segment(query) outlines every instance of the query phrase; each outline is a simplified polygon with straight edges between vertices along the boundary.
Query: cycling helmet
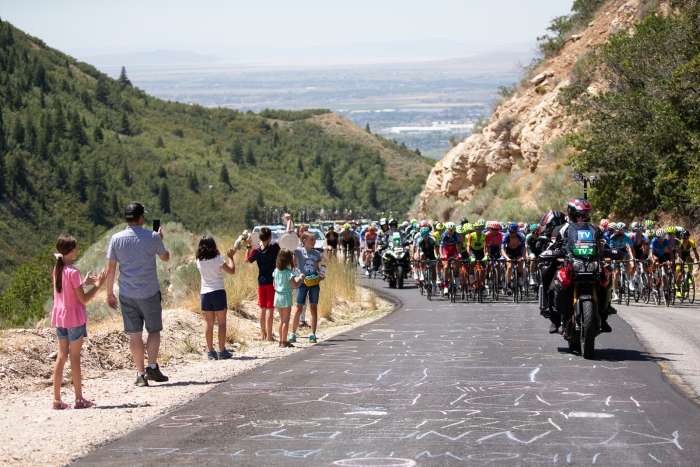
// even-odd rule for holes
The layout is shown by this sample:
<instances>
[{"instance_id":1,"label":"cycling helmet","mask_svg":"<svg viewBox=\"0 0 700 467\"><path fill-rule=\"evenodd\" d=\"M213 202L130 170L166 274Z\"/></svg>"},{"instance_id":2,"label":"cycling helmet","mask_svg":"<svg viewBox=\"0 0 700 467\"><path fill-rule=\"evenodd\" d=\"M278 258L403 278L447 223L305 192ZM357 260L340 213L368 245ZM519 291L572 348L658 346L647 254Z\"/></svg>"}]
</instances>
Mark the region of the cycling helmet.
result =
<instances>
[{"instance_id":1,"label":"cycling helmet","mask_svg":"<svg viewBox=\"0 0 700 467\"><path fill-rule=\"evenodd\" d=\"M566 222L564 214L558 211L554 210L550 210L545 214L540 222L539 227L539 234L542 235L547 234L551 234L554 228L558 226L562 225Z\"/></svg>"},{"instance_id":2,"label":"cycling helmet","mask_svg":"<svg viewBox=\"0 0 700 467\"><path fill-rule=\"evenodd\" d=\"M418 226L419 228L428 227L429 227L429 225L427 221L424 220L420 222Z\"/></svg>"},{"instance_id":3,"label":"cycling helmet","mask_svg":"<svg viewBox=\"0 0 700 467\"><path fill-rule=\"evenodd\" d=\"M654 227L655 223L653 220L649 219L648 219L644 221L644 224L648 227Z\"/></svg>"},{"instance_id":4,"label":"cycling helmet","mask_svg":"<svg viewBox=\"0 0 700 467\"><path fill-rule=\"evenodd\" d=\"M411 225L412 224L416 224L418 221L418 220L414 218L410 220Z\"/></svg>"},{"instance_id":5,"label":"cycling helmet","mask_svg":"<svg viewBox=\"0 0 700 467\"><path fill-rule=\"evenodd\" d=\"M516 231L519 229L519 225L517 223L513 222L508 225L508 230L511 231Z\"/></svg>"},{"instance_id":6,"label":"cycling helmet","mask_svg":"<svg viewBox=\"0 0 700 467\"><path fill-rule=\"evenodd\" d=\"M536 233L538 231L539 225L534 223L529 226L530 233L531 232Z\"/></svg>"},{"instance_id":7,"label":"cycling helmet","mask_svg":"<svg viewBox=\"0 0 700 467\"><path fill-rule=\"evenodd\" d=\"M672 226L671 226L667 228L666 231L669 234L673 234L677 233L677 231L676 227Z\"/></svg>"},{"instance_id":8,"label":"cycling helmet","mask_svg":"<svg viewBox=\"0 0 700 467\"><path fill-rule=\"evenodd\" d=\"M610 222L609 219L605 218L600 221L599 227L604 230L607 230L609 226Z\"/></svg>"},{"instance_id":9,"label":"cycling helmet","mask_svg":"<svg viewBox=\"0 0 700 467\"><path fill-rule=\"evenodd\" d=\"M480 224L486 225L486 220L482 218L480 218L477 222L478 223L482 223Z\"/></svg>"},{"instance_id":10,"label":"cycling helmet","mask_svg":"<svg viewBox=\"0 0 700 467\"><path fill-rule=\"evenodd\" d=\"M374 232L375 228L375 226L373 225L371 225L367 228L368 232Z\"/></svg>"},{"instance_id":11,"label":"cycling helmet","mask_svg":"<svg viewBox=\"0 0 700 467\"><path fill-rule=\"evenodd\" d=\"M461 226L462 225L466 224L468 223L468 219L465 217L461 217L459 222Z\"/></svg>"},{"instance_id":12,"label":"cycling helmet","mask_svg":"<svg viewBox=\"0 0 700 467\"><path fill-rule=\"evenodd\" d=\"M500 222L500 228L501 230L505 230L507 228L507 224L504 222Z\"/></svg>"},{"instance_id":13,"label":"cycling helmet","mask_svg":"<svg viewBox=\"0 0 700 467\"><path fill-rule=\"evenodd\" d=\"M500 225L498 222L494 221L489 221L486 227L489 229L500 229Z\"/></svg>"},{"instance_id":14,"label":"cycling helmet","mask_svg":"<svg viewBox=\"0 0 700 467\"><path fill-rule=\"evenodd\" d=\"M526 227L526 226L525 222L519 222L518 225L521 229L522 228Z\"/></svg>"},{"instance_id":15,"label":"cycling helmet","mask_svg":"<svg viewBox=\"0 0 700 467\"><path fill-rule=\"evenodd\" d=\"M445 230L445 226L440 222L436 222L435 225L435 230L439 232L441 232Z\"/></svg>"},{"instance_id":16,"label":"cycling helmet","mask_svg":"<svg viewBox=\"0 0 700 467\"><path fill-rule=\"evenodd\" d=\"M656 237L660 238L664 238L666 235L666 231L663 229L661 228L656 230Z\"/></svg>"},{"instance_id":17,"label":"cycling helmet","mask_svg":"<svg viewBox=\"0 0 700 467\"><path fill-rule=\"evenodd\" d=\"M643 228L643 226L641 223L634 221L636 222L632 222L632 223L630 226L631 230L635 231L641 228Z\"/></svg>"},{"instance_id":18,"label":"cycling helmet","mask_svg":"<svg viewBox=\"0 0 700 467\"><path fill-rule=\"evenodd\" d=\"M472 226L474 229L475 230L479 230L479 229L483 230L485 226L483 221L482 220L478 220L477 222L472 225Z\"/></svg>"},{"instance_id":19,"label":"cycling helmet","mask_svg":"<svg viewBox=\"0 0 700 467\"><path fill-rule=\"evenodd\" d=\"M677 235L682 236L685 231L686 233L686 230L681 226L676 226Z\"/></svg>"},{"instance_id":20,"label":"cycling helmet","mask_svg":"<svg viewBox=\"0 0 700 467\"><path fill-rule=\"evenodd\" d=\"M445 229L451 232L455 231L456 225L455 227L455 223L451 222L447 222L445 225Z\"/></svg>"},{"instance_id":21,"label":"cycling helmet","mask_svg":"<svg viewBox=\"0 0 700 467\"><path fill-rule=\"evenodd\" d=\"M643 232L645 233L643 234L647 236L649 240L653 239L656 235L654 230L650 229Z\"/></svg>"},{"instance_id":22,"label":"cycling helmet","mask_svg":"<svg viewBox=\"0 0 700 467\"><path fill-rule=\"evenodd\" d=\"M419 228L419 224L417 221L412 224L413 229L417 229Z\"/></svg>"},{"instance_id":23,"label":"cycling helmet","mask_svg":"<svg viewBox=\"0 0 700 467\"><path fill-rule=\"evenodd\" d=\"M392 217L389 221L389 226L396 225L394 226L398 226L398 222L397 219L393 218Z\"/></svg>"},{"instance_id":24,"label":"cycling helmet","mask_svg":"<svg viewBox=\"0 0 700 467\"><path fill-rule=\"evenodd\" d=\"M590 218L592 210L593 209L591 203L587 200L583 198L573 198L569 200L567 208L567 213L569 218L573 223L580 219L582 221L587 222Z\"/></svg>"},{"instance_id":25,"label":"cycling helmet","mask_svg":"<svg viewBox=\"0 0 700 467\"><path fill-rule=\"evenodd\" d=\"M472 232L475 230L473 224L469 223L467 223L463 226L463 230L466 232Z\"/></svg>"},{"instance_id":26,"label":"cycling helmet","mask_svg":"<svg viewBox=\"0 0 700 467\"><path fill-rule=\"evenodd\" d=\"M626 230L627 225L623 222L620 222L616 224L616 229L618 230L622 230L622 231Z\"/></svg>"},{"instance_id":27,"label":"cycling helmet","mask_svg":"<svg viewBox=\"0 0 700 467\"><path fill-rule=\"evenodd\" d=\"M686 230L684 230L682 234L682 237L685 238L689 238L690 236L690 232Z\"/></svg>"},{"instance_id":28,"label":"cycling helmet","mask_svg":"<svg viewBox=\"0 0 700 467\"><path fill-rule=\"evenodd\" d=\"M465 233L465 230L463 226L457 226L455 230L457 234L462 235Z\"/></svg>"},{"instance_id":29,"label":"cycling helmet","mask_svg":"<svg viewBox=\"0 0 700 467\"><path fill-rule=\"evenodd\" d=\"M428 227L421 227L420 229L420 233L422 237L428 237L430 234L430 228Z\"/></svg>"},{"instance_id":30,"label":"cycling helmet","mask_svg":"<svg viewBox=\"0 0 700 467\"><path fill-rule=\"evenodd\" d=\"M346 230L350 230L351 226L349 223L345 223L343 226L343 229Z\"/></svg>"},{"instance_id":31,"label":"cycling helmet","mask_svg":"<svg viewBox=\"0 0 700 467\"><path fill-rule=\"evenodd\" d=\"M408 227L410 225L408 221L404 221L403 223L402 221L401 227L404 229Z\"/></svg>"}]
</instances>

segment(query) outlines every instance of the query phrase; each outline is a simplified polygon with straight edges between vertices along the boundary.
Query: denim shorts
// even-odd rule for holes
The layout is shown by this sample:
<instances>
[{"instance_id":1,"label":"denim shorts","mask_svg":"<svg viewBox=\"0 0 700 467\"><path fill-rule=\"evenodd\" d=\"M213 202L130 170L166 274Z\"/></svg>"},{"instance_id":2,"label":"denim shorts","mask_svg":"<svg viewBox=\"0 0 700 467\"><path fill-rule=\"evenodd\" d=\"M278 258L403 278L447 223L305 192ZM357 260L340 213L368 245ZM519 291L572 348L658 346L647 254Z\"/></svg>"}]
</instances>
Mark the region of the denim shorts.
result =
<instances>
[{"instance_id":1,"label":"denim shorts","mask_svg":"<svg viewBox=\"0 0 700 467\"><path fill-rule=\"evenodd\" d=\"M308 293L309 303L311 305L317 305L319 300L320 290L320 285L316 285L311 287L306 286L306 284L302 282L297 290L296 295L296 305L305 305L307 296Z\"/></svg>"},{"instance_id":2,"label":"denim shorts","mask_svg":"<svg viewBox=\"0 0 700 467\"><path fill-rule=\"evenodd\" d=\"M56 327L57 339L68 339L69 342L73 342L81 338L87 338L86 326L86 322L80 326L67 328L61 327Z\"/></svg>"},{"instance_id":3,"label":"denim shorts","mask_svg":"<svg viewBox=\"0 0 700 467\"><path fill-rule=\"evenodd\" d=\"M127 333L138 333L143 331L144 323L148 333L160 332L163 329L162 318L161 294L159 290L154 296L146 299L133 299L120 296L119 301L123 318L124 330Z\"/></svg>"},{"instance_id":4,"label":"denim shorts","mask_svg":"<svg viewBox=\"0 0 700 467\"><path fill-rule=\"evenodd\" d=\"M200 306L201 310L206 312L219 311L227 310L227 298L226 291L223 289L205 293L200 295Z\"/></svg>"}]
</instances>

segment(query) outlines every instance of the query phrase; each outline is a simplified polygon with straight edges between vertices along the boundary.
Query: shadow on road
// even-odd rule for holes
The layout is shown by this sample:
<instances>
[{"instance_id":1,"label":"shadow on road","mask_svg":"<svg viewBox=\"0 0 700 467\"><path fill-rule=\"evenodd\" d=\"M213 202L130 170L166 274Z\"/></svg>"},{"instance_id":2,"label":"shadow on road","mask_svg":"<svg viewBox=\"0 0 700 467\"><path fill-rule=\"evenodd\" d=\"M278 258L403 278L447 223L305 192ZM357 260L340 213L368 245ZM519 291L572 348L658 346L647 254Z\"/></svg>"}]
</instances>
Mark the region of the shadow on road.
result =
<instances>
[{"instance_id":1,"label":"shadow on road","mask_svg":"<svg viewBox=\"0 0 700 467\"><path fill-rule=\"evenodd\" d=\"M217 384L222 383L227 381L227 379L221 379L219 380L197 381L182 381L170 383L158 384L157 387L168 387L198 385L206 385Z\"/></svg>"},{"instance_id":2,"label":"shadow on road","mask_svg":"<svg viewBox=\"0 0 700 467\"><path fill-rule=\"evenodd\" d=\"M142 408L151 407L151 404L147 403L143 403L141 404L130 404L108 405L96 405L94 408L101 410L120 409Z\"/></svg>"},{"instance_id":3,"label":"shadow on road","mask_svg":"<svg viewBox=\"0 0 700 467\"><path fill-rule=\"evenodd\" d=\"M661 361L665 362L674 360L665 357L657 356L653 356L644 351L625 349L604 348L602 349L596 349L594 360L612 362L635 361L650 361L657 362ZM560 353L570 353L569 349L565 347L559 347L558 349ZM671 356L676 354L665 354Z\"/></svg>"}]
</instances>

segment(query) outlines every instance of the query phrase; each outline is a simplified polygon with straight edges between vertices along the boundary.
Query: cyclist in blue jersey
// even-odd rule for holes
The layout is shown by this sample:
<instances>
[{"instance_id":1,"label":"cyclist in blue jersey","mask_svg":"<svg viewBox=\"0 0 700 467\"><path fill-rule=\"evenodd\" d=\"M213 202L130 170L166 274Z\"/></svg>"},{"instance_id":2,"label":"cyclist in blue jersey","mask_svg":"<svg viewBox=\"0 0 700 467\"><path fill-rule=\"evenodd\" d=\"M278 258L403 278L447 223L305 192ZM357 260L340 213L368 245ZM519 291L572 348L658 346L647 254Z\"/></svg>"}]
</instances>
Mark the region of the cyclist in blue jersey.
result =
<instances>
[{"instance_id":1,"label":"cyclist in blue jersey","mask_svg":"<svg viewBox=\"0 0 700 467\"><path fill-rule=\"evenodd\" d=\"M635 259L633 248L633 242L629 235L626 232L626 224L621 222L616 224L610 224L609 228L612 232L608 241L609 245L613 248L625 250L625 259L621 261L627 261L627 265L629 277L631 277L634 273L634 264L633 260ZM620 262L614 262L613 281L612 301L613 301L618 299L617 295L620 273ZM630 282L630 289L632 286Z\"/></svg>"},{"instance_id":2,"label":"cyclist in blue jersey","mask_svg":"<svg viewBox=\"0 0 700 467\"><path fill-rule=\"evenodd\" d=\"M663 287L666 288L666 277L668 274L668 267L666 263L670 260L670 256L672 248L670 240L666 236L666 232L663 228L656 231L656 237L650 242L650 259L655 266L661 264L664 273L663 278ZM651 277L649 287L652 288Z\"/></svg>"},{"instance_id":3,"label":"cyclist in blue jersey","mask_svg":"<svg viewBox=\"0 0 700 467\"><path fill-rule=\"evenodd\" d=\"M511 284L512 267L513 263L509 261L517 261L518 279L518 285L523 286L523 267L524 253L526 245L526 239L524 235L519 232L519 225L513 222L508 225L508 232L503 235L501 246L501 253L504 258L510 262L506 262L506 273L507 289L508 293L512 292L510 284Z\"/></svg>"}]
</instances>

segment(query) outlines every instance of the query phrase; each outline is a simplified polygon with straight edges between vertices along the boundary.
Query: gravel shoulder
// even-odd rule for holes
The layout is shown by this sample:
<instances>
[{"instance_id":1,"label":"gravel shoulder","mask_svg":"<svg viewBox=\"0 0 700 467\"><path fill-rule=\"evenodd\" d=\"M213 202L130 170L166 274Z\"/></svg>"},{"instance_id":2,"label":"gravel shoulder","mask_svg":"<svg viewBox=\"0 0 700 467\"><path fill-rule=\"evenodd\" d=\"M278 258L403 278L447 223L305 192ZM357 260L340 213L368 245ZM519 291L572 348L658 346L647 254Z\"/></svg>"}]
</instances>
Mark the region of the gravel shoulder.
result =
<instances>
[{"instance_id":1,"label":"gravel shoulder","mask_svg":"<svg viewBox=\"0 0 700 467\"><path fill-rule=\"evenodd\" d=\"M91 450L191 401L228 379L270 362L304 350L312 345L302 339L309 334L303 331L295 348L279 348L276 343L263 343L248 339L230 361L209 361L198 351L170 356L168 362L162 365L163 372L170 377L169 383L154 383L148 388L133 387L135 372L128 356L128 343L125 348L117 337L121 334L113 330L94 334L94 343L83 345L83 390L85 397L94 401L98 407L85 410L51 411L52 390L50 378L46 373L52 362L45 346L56 341L52 329L11 331L3 335L0 343L5 346L1 353L5 360L0 362L0 393L4 402L0 412L0 464L63 466ZM316 336L321 341L376 320L392 311L392 304L376 298L377 310L345 314L341 320L320 326ZM191 327L189 312L170 309L170 322L179 322L179 329ZM69 381L64 380L63 401L73 401L73 390ZM170 336L170 348L165 350L174 353L177 341L183 339L181 331ZM20 381L21 368L33 368L39 373ZM203 324L188 335L202 342ZM67 364L64 379L70 375ZM103 336L116 335L111 340ZM93 365L96 360L102 367ZM165 333L168 325L165 319Z\"/></svg>"},{"instance_id":2,"label":"gravel shoulder","mask_svg":"<svg viewBox=\"0 0 700 467\"><path fill-rule=\"evenodd\" d=\"M698 304L668 307L647 305L631 306L617 306L618 316L626 321L632 328L653 359L659 363L666 376L675 384L692 400L700 403L700 333L700 323L698 319Z\"/></svg>"}]
</instances>

